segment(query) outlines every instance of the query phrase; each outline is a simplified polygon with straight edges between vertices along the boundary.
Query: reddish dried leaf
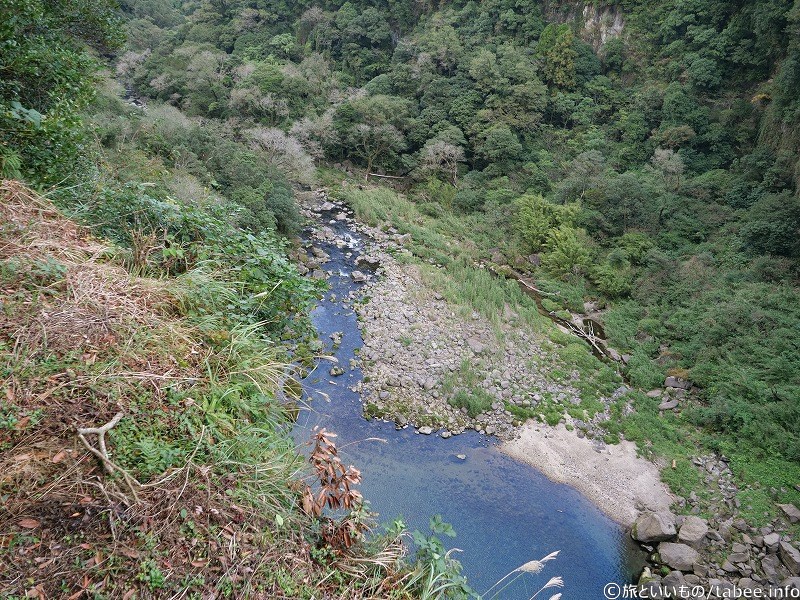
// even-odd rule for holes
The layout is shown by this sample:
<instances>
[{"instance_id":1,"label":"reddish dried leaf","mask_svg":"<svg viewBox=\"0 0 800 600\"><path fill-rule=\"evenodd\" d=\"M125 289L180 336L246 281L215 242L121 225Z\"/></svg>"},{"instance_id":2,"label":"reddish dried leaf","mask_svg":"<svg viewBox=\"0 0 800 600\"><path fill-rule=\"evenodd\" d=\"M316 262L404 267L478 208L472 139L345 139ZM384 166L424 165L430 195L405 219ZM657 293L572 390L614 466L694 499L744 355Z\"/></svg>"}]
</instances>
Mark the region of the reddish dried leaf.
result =
<instances>
[{"instance_id":1,"label":"reddish dried leaf","mask_svg":"<svg viewBox=\"0 0 800 600\"><path fill-rule=\"evenodd\" d=\"M66 450L61 450L51 458L51 461L56 464L60 462L65 458L67 454Z\"/></svg>"},{"instance_id":2,"label":"reddish dried leaf","mask_svg":"<svg viewBox=\"0 0 800 600\"><path fill-rule=\"evenodd\" d=\"M37 520L32 518L25 518L17 522L19 526L26 529L34 529L39 527L41 523Z\"/></svg>"}]
</instances>

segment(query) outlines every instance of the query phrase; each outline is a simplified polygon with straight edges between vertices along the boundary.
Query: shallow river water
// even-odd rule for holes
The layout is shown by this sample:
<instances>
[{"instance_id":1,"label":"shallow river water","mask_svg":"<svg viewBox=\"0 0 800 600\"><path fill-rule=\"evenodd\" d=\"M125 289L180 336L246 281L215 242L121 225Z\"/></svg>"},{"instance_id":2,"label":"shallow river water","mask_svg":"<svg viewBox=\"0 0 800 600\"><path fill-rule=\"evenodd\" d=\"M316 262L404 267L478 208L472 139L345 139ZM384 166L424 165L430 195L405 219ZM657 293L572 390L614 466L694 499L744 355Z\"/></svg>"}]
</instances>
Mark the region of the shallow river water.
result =
<instances>
[{"instance_id":1,"label":"shallow river water","mask_svg":"<svg viewBox=\"0 0 800 600\"><path fill-rule=\"evenodd\" d=\"M334 378L328 374L333 363L323 360L303 383L308 406L301 412L293 433L299 444L307 441L316 425L338 434L337 444L346 463L355 465L363 474L361 490L382 523L401 516L410 528L428 533L428 519L437 512L456 529L457 537L444 539L446 546L461 549L457 556L472 587L480 594L510 570L559 549L559 556L538 575L524 575L502 593L501 598L526 600L552 576L562 576L566 585L562 590L549 590L537 597L549 598L560 591L565 599L601 600L606 582L630 583L642 568L644 556L625 532L576 490L550 481L536 470L498 452L495 439L470 432L447 439L416 434L412 427L397 431L393 423L363 419L359 395L349 389L361 379L361 370L348 368L363 340L352 308L341 303L349 292L360 287L349 278L362 240L342 221L330 225L338 235L350 243L342 249L333 244L314 242L332 257L323 267L334 272L329 279L330 289L311 314L327 353L336 357L345 374ZM330 335L335 332L343 332L341 345L334 351Z\"/></svg>"}]
</instances>

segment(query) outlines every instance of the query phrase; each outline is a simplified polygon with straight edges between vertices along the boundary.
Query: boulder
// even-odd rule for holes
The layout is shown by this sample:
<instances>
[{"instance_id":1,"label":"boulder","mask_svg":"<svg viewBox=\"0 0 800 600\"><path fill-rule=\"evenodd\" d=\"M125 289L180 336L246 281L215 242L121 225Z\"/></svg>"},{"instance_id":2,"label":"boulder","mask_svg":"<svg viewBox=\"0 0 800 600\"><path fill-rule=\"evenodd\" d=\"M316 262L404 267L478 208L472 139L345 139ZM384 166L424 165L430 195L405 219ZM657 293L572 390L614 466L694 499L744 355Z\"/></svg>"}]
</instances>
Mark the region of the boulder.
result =
<instances>
[{"instance_id":1,"label":"boulder","mask_svg":"<svg viewBox=\"0 0 800 600\"><path fill-rule=\"evenodd\" d=\"M800 509L792 504L779 504L778 506L785 515L789 519L790 523L794 524L800 522Z\"/></svg>"},{"instance_id":2,"label":"boulder","mask_svg":"<svg viewBox=\"0 0 800 600\"><path fill-rule=\"evenodd\" d=\"M360 266L363 265L367 268L373 270L378 268L381 263L380 258L372 255L361 255L356 260L356 264Z\"/></svg>"},{"instance_id":3,"label":"boulder","mask_svg":"<svg viewBox=\"0 0 800 600\"><path fill-rule=\"evenodd\" d=\"M664 386L667 387L676 388L686 390L690 389L692 385L691 381L687 381L677 377L670 376L665 379Z\"/></svg>"},{"instance_id":4,"label":"boulder","mask_svg":"<svg viewBox=\"0 0 800 600\"><path fill-rule=\"evenodd\" d=\"M666 575L662 580L661 584L662 590L669 593L674 597L680 597L680 595L687 584L684 574L681 571L675 570Z\"/></svg>"},{"instance_id":5,"label":"boulder","mask_svg":"<svg viewBox=\"0 0 800 600\"><path fill-rule=\"evenodd\" d=\"M771 583L777 583L780 579L780 572L782 569L780 560L776 554L769 554L761 560L761 567L765 577Z\"/></svg>"},{"instance_id":6,"label":"boulder","mask_svg":"<svg viewBox=\"0 0 800 600\"><path fill-rule=\"evenodd\" d=\"M763 542L767 549L771 553L775 553L778 551L781 539L778 533L773 532L763 537Z\"/></svg>"},{"instance_id":7,"label":"boulder","mask_svg":"<svg viewBox=\"0 0 800 600\"><path fill-rule=\"evenodd\" d=\"M694 548L698 549L705 545L706 539L709 529L707 522L702 518L695 516L687 516L679 530L678 541Z\"/></svg>"},{"instance_id":8,"label":"boulder","mask_svg":"<svg viewBox=\"0 0 800 600\"><path fill-rule=\"evenodd\" d=\"M800 577L791 577L781 582L780 588L786 591L800 590ZM789 597L798 597L796 596L786 596Z\"/></svg>"},{"instance_id":9,"label":"boulder","mask_svg":"<svg viewBox=\"0 0 800 600\"><path fill-rule=\"evenodd\" d=\"M698 559L699 555L695 549L685 544L668 542L661 542L658 547L658 552L662 563L676 570L683 571L692 571L694 564Z\"/></svg>"},{"instance_id":10,"label":"boulder","mask_svg":"<svg viewBox=\"0 0 800 600\"><path fill-rule=\"evenodd\" d=\"M650 512L645 512L638 517L631 532L633 539L646 544L665 541L673 539L676 535L675 518L671 513L665 512L660 513Z\"/></svg>"},{"instance_id":11,"label":"boulder","mask_svg":"<svg viewBox=\"0 0 800 600\"><path fill-rule=\"evenodd\" d=\"M422 434L423 435L430 435L433 433L433 429L431 427L427 426L423 426L418 429L418 433Z\"/></svg>"},{"instance_id":12,"label":"boulder","mask_svg":"<svg viewBox=\"0 0 800 600\"><path fill-rule=\"evenodd\" d=\"M366 280L366 275L360 271L356 270L355 270L351 272L351 277L354 282L358 283L365 282Z\"/></svg>"},{"instance_id":13,"label":"boulder","mask_svg":"<svg viewBox=\"0 0 800 600\"><path fill-rule=\"evenodd\" d=\"M670 397L661 402L658 408L660 410L673 410L678 407L679 401L677 398L669 398Z\"/></svg>"},{"instance_id":14,"label":"boulder","mask_svg":"<svg viewBox=\"0 0 800 600\"><path fill-rule=\"evenodd\" d=\"M780 559L792 575L796 576L800 575L800 550L785 540L780 543L779 553Z\"/></svg>"},{"instance_id":15,"label":"boulder","mask_svg":"<svg viewBox=\"0 0 800 600\"><path fill-rule=\"evenodd\" d=\"M469 338L466 340L468 346L473 353L477 354L481 354L485 351L486 347L481 341L476 338Z\"/></svg>"},{"instance_id":16,"label":"boulder","mask_svg":"<svg viewBox=\"0 0 800 600\"><path fill-rule=\"evenodd\" d=\"M662 390L660 389L652 389L645 394L649 398L659 398L662 394Z\"/></svg>"}]
</instances>

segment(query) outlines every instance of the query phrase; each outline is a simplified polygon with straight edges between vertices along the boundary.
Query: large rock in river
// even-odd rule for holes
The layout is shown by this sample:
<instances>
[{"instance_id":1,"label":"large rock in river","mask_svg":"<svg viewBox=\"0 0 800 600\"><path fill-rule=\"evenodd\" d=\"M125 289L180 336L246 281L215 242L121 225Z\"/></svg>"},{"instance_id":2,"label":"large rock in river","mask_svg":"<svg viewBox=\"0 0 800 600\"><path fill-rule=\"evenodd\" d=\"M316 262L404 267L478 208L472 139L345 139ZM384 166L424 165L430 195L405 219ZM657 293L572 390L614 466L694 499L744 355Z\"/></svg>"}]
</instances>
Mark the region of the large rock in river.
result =
<instances>
[{"instance_id":1,"label":"large rock in river","mask_svg":"<svg viewBox=\"0 0 800 600\"><path fill-rule=\"evenodd\" d=\"M693 570L694 563L698 560L699 554L695 549L685 544L668 542L662 542L658 547L658 552L662 563L676 570L687 572Z\"/></svg>"},{"instance_id":2,"label":"large rock in river","mask_svg":"<svg viewBox=\"0 0 800 600\"><path fill-rule=\"evenodd\" d=\"M656 512L645 512L638 517L631 532L633 539L646 544L670 540L676 536L675 516L667 512L654 513Z\"/></svg>"}]
</instances>

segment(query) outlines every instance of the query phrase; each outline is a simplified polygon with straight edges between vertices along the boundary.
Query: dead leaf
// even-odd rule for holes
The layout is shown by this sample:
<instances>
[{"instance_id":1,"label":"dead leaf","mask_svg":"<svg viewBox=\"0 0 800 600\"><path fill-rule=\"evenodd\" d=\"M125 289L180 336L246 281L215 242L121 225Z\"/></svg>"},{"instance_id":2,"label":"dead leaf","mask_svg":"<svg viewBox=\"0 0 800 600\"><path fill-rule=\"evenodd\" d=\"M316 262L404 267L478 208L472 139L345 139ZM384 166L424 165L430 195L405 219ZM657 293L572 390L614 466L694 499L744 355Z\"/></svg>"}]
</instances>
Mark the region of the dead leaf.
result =
<instances>
[{"instance_id":1,"label":"dead leaf","mask_svg":"<svg viewBox=\"0 0 800 600\"><path fill-rule=\"evenodd\" d=\"M20 431L24 429L28 425L30 421L30 417L26 416L21 419L15 424L14 429L18 431Z\"/></svg>"},{"instance_id":2,"label":"dead leaf","mask_svg":"<svg viewBox=\"0 0 800 600\"><path fill-rule=\"evenodd\" d=\"M66 450L61 450L56 454L52 457L51 461L56 464L60 462L65 458L67 454Z\"/></svg>"},{"instance_id":3,"label":"dead leaf","mask_svg":"<svg viewBox=\"0 0 800 600\"><path fill-rule=\"evenodd\" d=\"M8 386L5 390L6 397L9 402L14 402L15 398L15 394L12 388Z\"/></svg>"},{"instance_id":4,"label":"dead leaf","mask_svg":"<svg viewBox=\"0 0 800 600\"><path fill-rule=\"evenodd\" d=\"M40 522L38 520L30 518L24 518L18 522L18 525L26 529L34 529L40 526Z\"/></svg>"},{"instance_id":5,"label":"dead leaf","mask_svg":"<svg viewBox=\"0 0 800 600\"><path fill-rule=\"evenodd\" d=\"M135 589L129 589L123 596L122 600L129 600L133 597L135 593Z\"/></svg>"},{"instance_id":6,"label":"dead leaf","mask_svg":"<svg viewBox=\"0 0 800 600\"><path fill-rule=\"evenodd\" d=\"M208 561L204 561L200 560L202 561L192 561L190 564L194 567L199 568L204 567L208 565Z\"/></svg>"}]
</instances>

